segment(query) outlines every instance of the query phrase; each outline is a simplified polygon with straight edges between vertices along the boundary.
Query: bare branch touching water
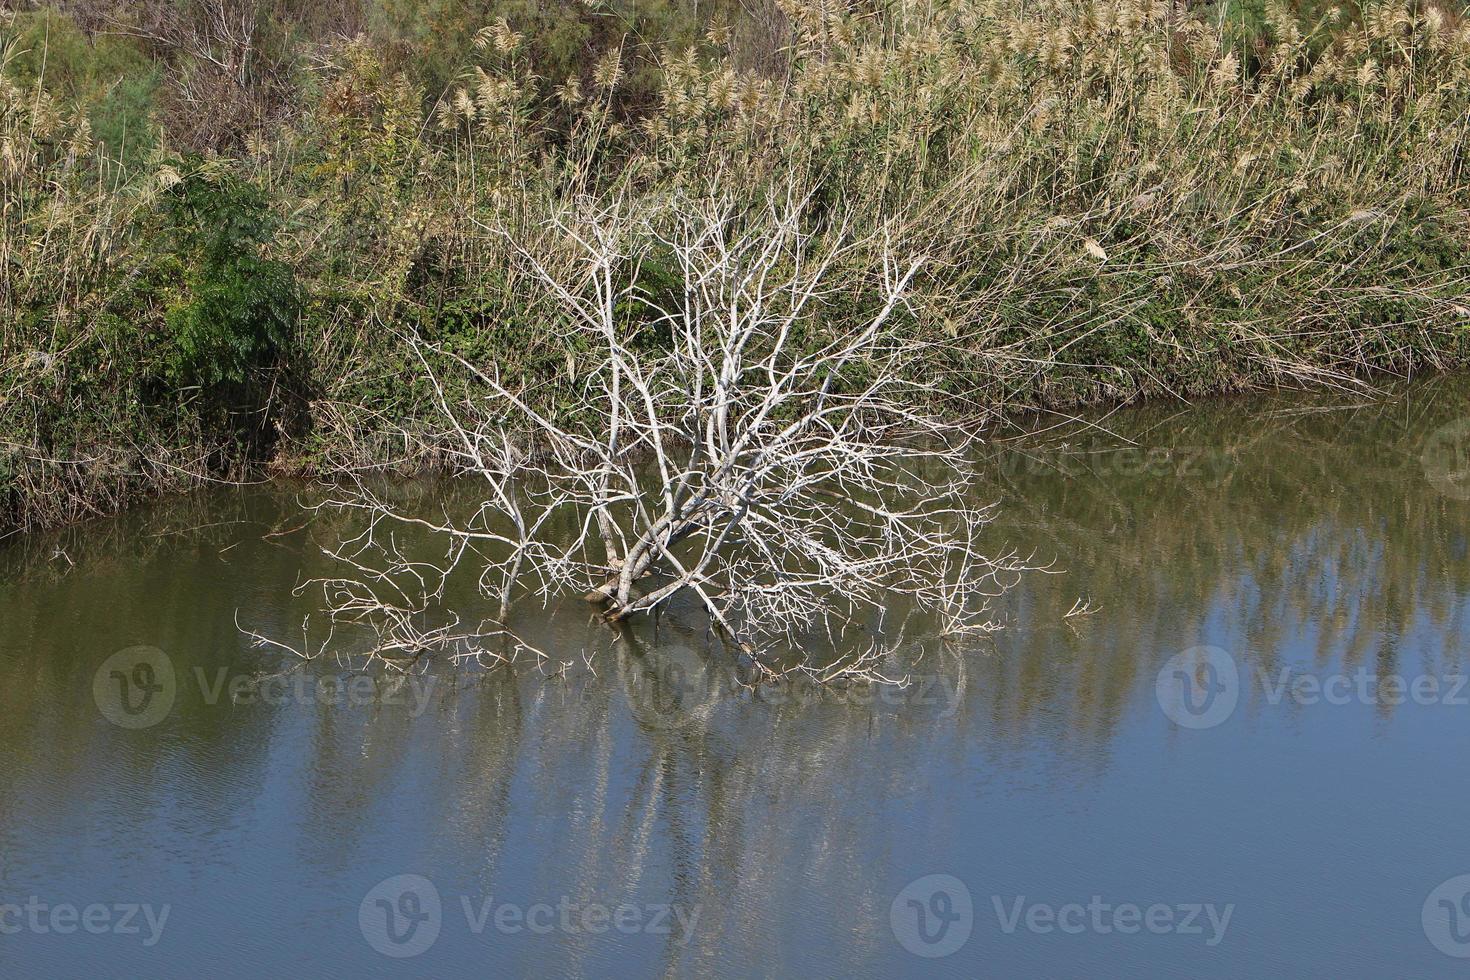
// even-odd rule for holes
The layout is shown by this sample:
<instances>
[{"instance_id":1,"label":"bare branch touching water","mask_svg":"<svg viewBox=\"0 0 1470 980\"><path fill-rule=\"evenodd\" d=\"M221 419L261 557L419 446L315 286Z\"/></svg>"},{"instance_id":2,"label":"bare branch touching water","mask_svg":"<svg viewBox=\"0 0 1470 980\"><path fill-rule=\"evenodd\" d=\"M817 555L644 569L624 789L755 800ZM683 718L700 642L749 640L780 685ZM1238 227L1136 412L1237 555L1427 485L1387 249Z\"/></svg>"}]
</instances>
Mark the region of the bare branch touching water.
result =
<instances>
[{"instance_id":1,"label":"bare branch touching water","mask_svg":"<svg viewBox=\"0 0 1470 980\"><path fill-rule=\"evenodd\" d=\"M1024 565L1013 553L987 559L979 549L991 508L976 502L964 435L924 414L924 384L903 379L902 296L921 265L828 230L825 250L803 231L797 205L784 205L756 218L714 208L637 222L609 211L553 227L575 256L557 266L523 248L518 255L564 316L579 401L552 411L524 383L417 336L407 338L440 417L443 432L404 440L430 441L482 489L469 514L432 517L390 501L361 480L323 506L365 513L366 529L329 553L344 563L344 575L320 582L334 621L371 622L395 649L428 649L506 629L516 603L582 594L615 622L692 599L718 629L769 673L771 648L790 650L855 629L888 636L890 607L932 614L947 635L991 630L987 603ZM452 571L470 565L495 612L480 630L462 631L452 616L431 630L420 617L443 597ZM875 670L871 635L854 658L821 667L822 679ZM412 533L440 540L444 551L433 560L407 558L397 537ZM882 254L881 267L853 272L859 255ZM661 292L646 285L657 271L677 285Z\"/></svg>"}]
</instances>

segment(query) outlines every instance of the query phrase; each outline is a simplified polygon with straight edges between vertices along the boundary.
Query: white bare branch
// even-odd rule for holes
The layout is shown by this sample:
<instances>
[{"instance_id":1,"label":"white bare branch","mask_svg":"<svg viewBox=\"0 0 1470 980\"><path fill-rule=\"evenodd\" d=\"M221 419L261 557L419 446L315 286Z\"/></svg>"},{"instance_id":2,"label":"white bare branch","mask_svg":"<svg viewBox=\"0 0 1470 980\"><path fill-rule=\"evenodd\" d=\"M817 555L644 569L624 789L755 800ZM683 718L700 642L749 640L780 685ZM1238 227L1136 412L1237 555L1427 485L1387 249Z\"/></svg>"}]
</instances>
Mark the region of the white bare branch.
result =
<instances>
[{"instance_id":1,"label":"white bare branch","mask_svg":"<svg viewBox=\"0 0 1470 980\"><path fill-rule=\"evenodd\" d=\"M455 568L469 562L494 610L494 630L504 630L516 603L582 593L615 622L663 607L679 596L690 597L754 661L778 677L769 652L856 630L882 634L890 606L930 614L947 635L989 631L988 604L1025 566L1014 554L987 559L979 548L992 511L976 504L964 436L921 412L923 385L903 378L904 343L892 324L919 265L828 227L820 241L802 230L800 201L754 216L731 209L672 210L635 222L616 211L577 215L553 228L575 261L554 263L522 248L519 258L560 309L576 371L577 402L552 413L526 383L413 336L407 337L443 425L441 452L484 489L472 514L430 516L389 502L360 482L327 506L366 514L366 530L329 552L344 565L344 575L320 583L334 622L372 623L385 650L413 653L450 644L475 644L488 630L463 631L452 616L431 630L423 622ZM902 684L878 670L884 644L869 639L858 654L799 668L820 681L859 675ZM406 557L395 535L409 532L441 540L444 550L434 562ZM641 272L656 263L671 274L680 295L653 294ZM881 269L863 277L861 256L882 255Z\"/></svg>"}]
</instances>

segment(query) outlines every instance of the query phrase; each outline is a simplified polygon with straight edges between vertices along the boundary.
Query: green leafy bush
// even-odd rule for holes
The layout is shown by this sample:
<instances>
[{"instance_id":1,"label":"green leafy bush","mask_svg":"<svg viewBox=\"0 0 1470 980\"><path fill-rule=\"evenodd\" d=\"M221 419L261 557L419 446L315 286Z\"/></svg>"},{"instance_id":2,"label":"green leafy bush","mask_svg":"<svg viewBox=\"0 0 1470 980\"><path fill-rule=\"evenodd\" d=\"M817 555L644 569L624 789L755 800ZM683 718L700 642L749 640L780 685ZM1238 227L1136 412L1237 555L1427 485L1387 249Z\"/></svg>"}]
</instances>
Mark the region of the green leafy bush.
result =
<instances>
[{"instance_id":1,"label":"green leafy bush","mask_svg":"<svg viewBox=\"0 0 1470 980\"><path fill-rule=\"evenodd\" d=\"M295 274L288 263L266 257L265 250L277 227L262 189L218 165L202 165L197 160L181 163L179 180L169 189L165 212L183 285L164 318L173 346L167 367L172 380L181 385L245 387L257 371L279 365L289 348L299 304Z\"/></svg>"}]
</instances>

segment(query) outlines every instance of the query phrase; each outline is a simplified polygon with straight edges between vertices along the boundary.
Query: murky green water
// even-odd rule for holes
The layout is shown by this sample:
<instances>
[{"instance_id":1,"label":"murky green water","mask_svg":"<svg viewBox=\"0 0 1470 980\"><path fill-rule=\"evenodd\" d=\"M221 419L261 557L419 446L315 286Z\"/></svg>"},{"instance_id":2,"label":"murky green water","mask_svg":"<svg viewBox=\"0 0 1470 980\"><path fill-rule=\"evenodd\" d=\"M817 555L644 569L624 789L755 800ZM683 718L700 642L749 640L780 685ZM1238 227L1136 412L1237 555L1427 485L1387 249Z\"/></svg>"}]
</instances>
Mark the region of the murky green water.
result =
<instances>
[{"instance_id":1,"label":"murky green water","mask_svg":"<svg viewBox=\"0 0 1470 980\"><path fill-rule=\"evenodd\" d=\"M966 976L1457 976L1470 946L1470 698L1470 424L1470 383L1435 378L1385 400L1323 394L1136 409L1029 438L984 464L1005 512L995 534L1050 564L1003 601L1008 630L981 644L928 650L907 691L740 690L698 629L671 615L615 651L583 607L559 609L530 627L570 667L497 674L439 666L396 682L318 661L305 668L251 648L235 624L291 636L308 605L291 587L326 568L292 495L279 489L201 494L0 551L0 975L9 976Z\"/></svg>"}]
</instances>

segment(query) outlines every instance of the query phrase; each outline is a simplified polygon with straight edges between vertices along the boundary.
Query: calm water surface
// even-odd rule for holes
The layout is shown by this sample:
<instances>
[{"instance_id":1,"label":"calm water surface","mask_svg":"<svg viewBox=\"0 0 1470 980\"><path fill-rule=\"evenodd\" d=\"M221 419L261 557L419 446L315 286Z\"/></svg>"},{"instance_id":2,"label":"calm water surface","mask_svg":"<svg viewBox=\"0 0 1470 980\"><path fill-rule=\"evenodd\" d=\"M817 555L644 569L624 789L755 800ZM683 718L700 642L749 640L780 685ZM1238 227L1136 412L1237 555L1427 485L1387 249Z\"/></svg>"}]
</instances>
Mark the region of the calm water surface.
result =
<instances>
[{"instance_id":1,"label":"calm water surface","mask_svg":"<svg viewBox=\"0 0 1470 980\"><path fill-rule=\"evenodd\" d=\"M0 572L0 976L858 976L1453 976L1465 973L1470 936L1470 850L1470 514L1470 384L1437 378L1380 398L1325 394L1135 409L1029 436L980 463L1003 511L994 535L1047 563L999 605L1008 628L983 642L927 648L908 691L741 690L679 610L614 649L583 607L566 606L527 625L537 642L572 666L513 675L435 665L398 683L319 659L306 667L251 647L235 624L292 637L309 603L290 594L299 580L327 570L318 549L336 530L308 525L292 494L278 489L200 495L4 548Z\"/></svg>"}]
</instances>

